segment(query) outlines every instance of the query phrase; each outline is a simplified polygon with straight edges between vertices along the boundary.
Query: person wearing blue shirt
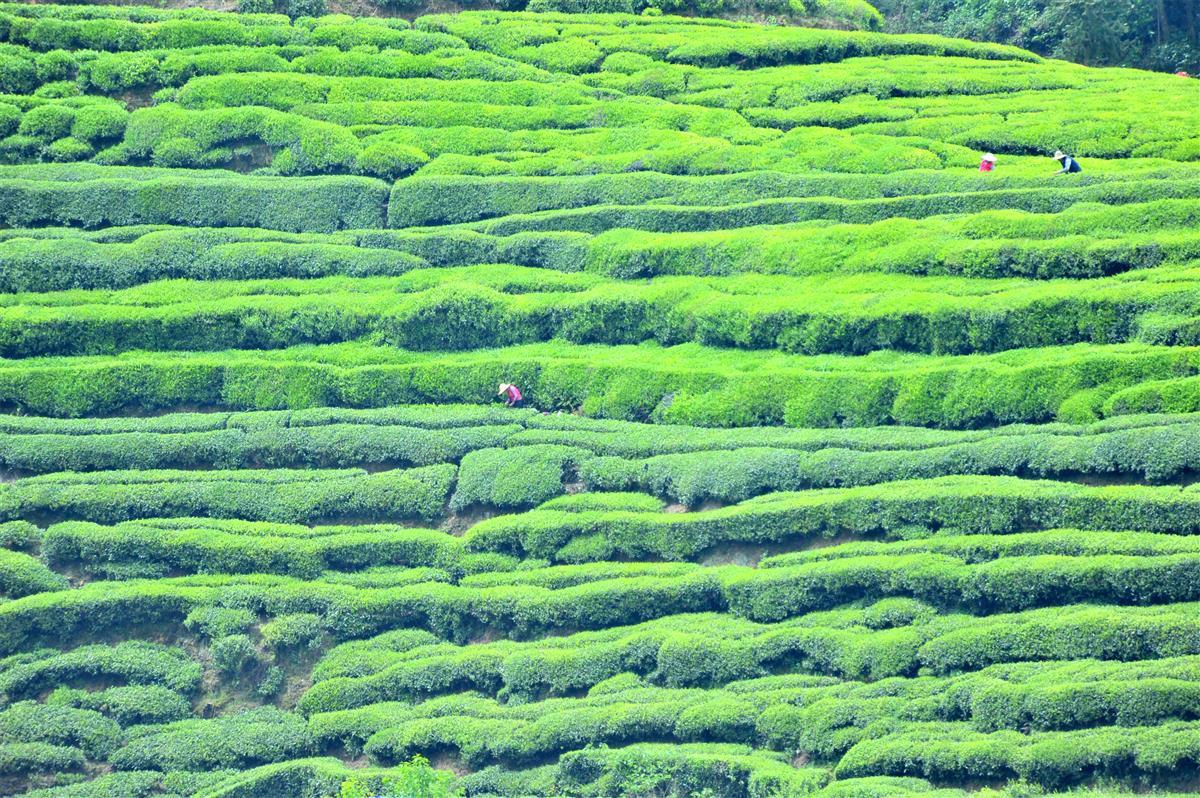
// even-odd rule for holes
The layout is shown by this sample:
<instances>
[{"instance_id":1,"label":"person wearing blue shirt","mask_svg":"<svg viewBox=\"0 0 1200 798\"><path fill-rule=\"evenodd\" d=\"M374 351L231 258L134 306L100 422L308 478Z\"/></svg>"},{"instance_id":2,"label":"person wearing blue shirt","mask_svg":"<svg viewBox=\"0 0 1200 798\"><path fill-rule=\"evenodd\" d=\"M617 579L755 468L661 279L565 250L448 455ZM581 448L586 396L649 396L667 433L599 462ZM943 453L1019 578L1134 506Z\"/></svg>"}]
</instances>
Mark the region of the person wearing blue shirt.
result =
<instances>
[{"instance_id":1,"label":"person wearing blue shirt","mask_svg":"<svg viewBox=\"0 0 1200 798\"><path fill-rule=\"evenodd\" d=\"M1062 168L1054 174L1077 173L1082 171L1081 167L1078 162L1072 157L1059 150L1052 156L1061 163Z\"/></svg>"}]
</instances>

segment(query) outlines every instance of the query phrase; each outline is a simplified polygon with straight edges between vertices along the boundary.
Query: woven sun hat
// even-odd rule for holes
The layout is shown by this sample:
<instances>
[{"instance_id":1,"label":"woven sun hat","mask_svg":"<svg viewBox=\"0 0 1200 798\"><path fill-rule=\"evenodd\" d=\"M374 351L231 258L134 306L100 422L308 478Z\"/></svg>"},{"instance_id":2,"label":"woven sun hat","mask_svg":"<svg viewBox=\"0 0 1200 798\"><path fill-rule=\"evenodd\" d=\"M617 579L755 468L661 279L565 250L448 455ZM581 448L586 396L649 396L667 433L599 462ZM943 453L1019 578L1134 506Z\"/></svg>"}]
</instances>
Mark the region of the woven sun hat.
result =
<instances>
[{"instance_id":1,"label":"woven sun hat","mask_svg":"<svg viewBox=\"0 0 1200 798\"><path fill-rule=\"evenodd\" d=\"M982 160L986 161L993 162L993 163L997 161L997 157L992 153L988 153L982 156Z\"/></svg>"},{"instance_id":2,"label":"woven sun hat","mask_svg":"<svg viewBox=\"0 0 1200 798\"><path fill-rule=\"evenodd\" d=\"M1062 160L1067 155L1060 150L1056 150L1055 154L1054 154L1053 158L1057 160Z\"/></svg>"},{"instance_id":3,"label":"woven sun hat","mask_svg":"<svg viewBox=\"0 0 1200 798\"><path fill-rule=\"evenodd\" d=\"M497 394L501 394L505 392L511 386L507 383L499 383Z\"/></svg>"}]
</instances>

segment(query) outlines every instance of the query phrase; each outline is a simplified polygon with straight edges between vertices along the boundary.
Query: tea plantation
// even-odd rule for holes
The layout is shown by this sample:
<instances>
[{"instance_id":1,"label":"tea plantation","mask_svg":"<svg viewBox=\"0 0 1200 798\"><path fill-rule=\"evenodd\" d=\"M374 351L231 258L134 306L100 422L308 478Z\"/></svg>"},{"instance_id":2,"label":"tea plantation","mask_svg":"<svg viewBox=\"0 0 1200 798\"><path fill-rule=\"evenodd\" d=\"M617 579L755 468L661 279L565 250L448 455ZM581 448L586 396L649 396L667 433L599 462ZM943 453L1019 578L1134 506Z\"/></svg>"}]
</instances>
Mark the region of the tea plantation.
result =
<instances>
[{"instance_id":1,"label":"tea plantation","mask_svg":"<svg viewBox=\"0 0 1200 798\"><path fill-rule=\"evenodd\" d=\"M1133 70L1085 68L1005 46L918 35L786 27L684 17L477 11L405 21L123 7L0 4L0 794L48 798L316 798L369 795L913 798L1200 792L1200 81ZM1055 149L1079 158L1083 172L1056 175ZM506 408L497 384L518 385L524 404ZM383 777L437 782L397 793Z\"/></svg>"}]
</instances>

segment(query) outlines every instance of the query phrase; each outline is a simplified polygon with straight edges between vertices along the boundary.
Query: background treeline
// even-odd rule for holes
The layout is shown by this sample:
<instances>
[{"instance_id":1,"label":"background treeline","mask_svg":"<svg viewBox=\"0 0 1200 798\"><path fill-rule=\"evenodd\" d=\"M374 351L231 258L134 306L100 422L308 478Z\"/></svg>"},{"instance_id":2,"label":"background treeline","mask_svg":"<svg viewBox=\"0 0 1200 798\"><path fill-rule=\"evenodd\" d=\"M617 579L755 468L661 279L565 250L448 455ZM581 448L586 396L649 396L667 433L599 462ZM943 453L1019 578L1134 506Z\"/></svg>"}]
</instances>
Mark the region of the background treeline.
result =
<instances>
[{"instance_id":1,"label":"background treeline","mask_svg":"<svg viewBox=\"0 0 1200 798\"><path fill-rule=\"evenodd\" d=\"M1193 74L1200 72L1200 4L1195 0L879 0L876 4L887 19L887 29L899 32L923 32L1012 44L1043 54L1088 64L1131 66L1167 71L1185 70Z\"/></svg>"}]
</instances>

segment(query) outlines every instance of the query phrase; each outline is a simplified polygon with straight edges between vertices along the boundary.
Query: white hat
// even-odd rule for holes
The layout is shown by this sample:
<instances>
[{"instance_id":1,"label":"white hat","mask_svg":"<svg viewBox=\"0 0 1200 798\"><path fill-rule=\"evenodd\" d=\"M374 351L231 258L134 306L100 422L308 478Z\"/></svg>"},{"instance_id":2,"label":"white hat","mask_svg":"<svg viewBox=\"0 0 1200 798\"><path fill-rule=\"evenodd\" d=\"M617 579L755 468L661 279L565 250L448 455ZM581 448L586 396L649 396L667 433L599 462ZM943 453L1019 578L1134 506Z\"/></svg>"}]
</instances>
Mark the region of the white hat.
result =
<instances>
[{"instance_id":1,"label":"white hat","mask_svg":"<svg viewBox=\"0 0 1200 798\"><path fill-rule=\"evenodd\" d=\"M503 393L511 386L507 383L500 383L498 387L497 395Z\"/></svg>"},{"instance_id":2,"label":"white hat","mask_svg":"<svg viewBox=\"0 0 1200 798\"><path fill-rule=\"evenodd\" d=\"M1055 154L1054 154L1053 158L1057 160L1062 160L1067 155L1060 150L1056 150Z\"/></svg>"},{"instance_id":3,"label":"white hat","mask_svg":"<svg viewBox=\"0 0 1200 798\"><path fill-rule=\"evenodd\" d=\"M992 153L988 153L982 156L982 160L986 161L995 162L997 161L997 157Z\"/></svg>"}]
</instances>

